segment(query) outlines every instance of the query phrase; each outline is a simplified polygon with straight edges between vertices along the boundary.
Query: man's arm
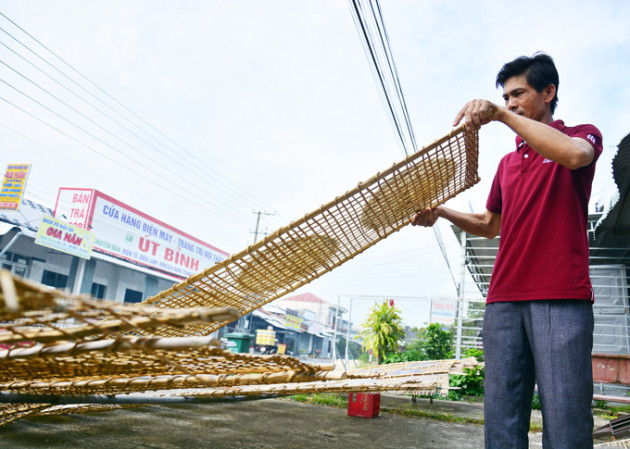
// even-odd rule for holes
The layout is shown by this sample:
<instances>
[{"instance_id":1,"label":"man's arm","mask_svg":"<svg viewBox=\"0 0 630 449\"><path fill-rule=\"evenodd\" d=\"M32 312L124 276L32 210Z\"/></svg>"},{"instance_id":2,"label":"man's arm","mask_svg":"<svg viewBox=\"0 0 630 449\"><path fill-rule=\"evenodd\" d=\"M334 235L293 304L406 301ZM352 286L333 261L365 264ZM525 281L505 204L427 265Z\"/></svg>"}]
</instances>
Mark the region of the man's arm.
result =
<instances>
[{"instance_id":1,"label":"man's arm","mask_svg":"<svg viewBox=\"0 0 630 449\"><path fill-rule=\"evenodd\" d=\"M467 103L457 115L454 121L454 127L464 119L466 126L477 129L491 121L499 121L505 124L513 130L531 146L540 155L568 168L573 170L590 165L595 158L595 151L591 143L584 139L570 137L544 123L519 115L504 107L499 106L486 100L474 100Z\"/></svg>"},{"instance_id":2,"label":"man's arm","mask_svg":"<svg viewBox=\"0 0 630 449\"><path fill-rule=\"evenodd\" d=\"M486 210L482 213L466 213L453 210L443 206L439 206L434 209L428 209L417 212L415 216L411 219L411 224L417 226L432 227L435 223L437 218L441 217L446 219L464 231L479 236L491 239L497 236L500 230L501 222L501 215Z\"/></svg>"}]
</instances>

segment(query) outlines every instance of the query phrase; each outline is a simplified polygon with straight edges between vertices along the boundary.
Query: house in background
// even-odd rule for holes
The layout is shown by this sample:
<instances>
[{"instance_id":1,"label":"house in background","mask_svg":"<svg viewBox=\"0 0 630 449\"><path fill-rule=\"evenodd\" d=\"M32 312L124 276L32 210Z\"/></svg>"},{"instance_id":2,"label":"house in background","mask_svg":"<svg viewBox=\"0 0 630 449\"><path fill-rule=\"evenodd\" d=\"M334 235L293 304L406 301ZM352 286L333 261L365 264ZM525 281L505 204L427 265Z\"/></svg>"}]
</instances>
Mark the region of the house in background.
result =
<instances>
[{"instance_id":1,"label":"house in background","mask_svg":"<svg viewBox=\"0 0 630 449\"><path fill-rule=\"evenodd\" d=\"M298 311L311 321L315 321L329 328L333 329L337 326L337 332L345 332L347 328L347 321L342 321L342 315L348 311L345 308L332 304L310 293L305 293L297 295L278 299L273 304L281 307Z\"/></svg>"},{"instance_id":2,"label":"house in background","mask_svg":"<svg viewBox=\"0 0 630 449\"><path fill-rule=\"evenodd\" d=\"M96 190L60 188L55 210L26 199L22 200L19 210L15 211L0 210L0 261L2 268L28 280L77 294L88 294L96 298L122 302L141 302L204 268L228 257L228 253L202 241ZM77 228L89 230L94 234L94 241L88 258L39 244L38 231L45 216L53 217Z\"/></svg>"},{"instance_id":3,"label":"house in background","mask_svg":"<svg viewBox=\"0 0 630 449\"><path fill-rule=\"evenodd\" d=\"M244 333L252 338L251 349L260 351L262 346L268 346L259 344L263 334L267 335L269 331L273 331L276 345L282 353L297 356L320 358L345 357L345 342L341 344L348 330L348 321L343 319L343 314L347 312L345 308L334 305L310 293L305 293L298 295L278 299L256 310L237 322L231 323L221 330L219 335L224 336L236 333ZM335 339L338 345L336 351L332 350Z\"/></svg>"}]
</instances>

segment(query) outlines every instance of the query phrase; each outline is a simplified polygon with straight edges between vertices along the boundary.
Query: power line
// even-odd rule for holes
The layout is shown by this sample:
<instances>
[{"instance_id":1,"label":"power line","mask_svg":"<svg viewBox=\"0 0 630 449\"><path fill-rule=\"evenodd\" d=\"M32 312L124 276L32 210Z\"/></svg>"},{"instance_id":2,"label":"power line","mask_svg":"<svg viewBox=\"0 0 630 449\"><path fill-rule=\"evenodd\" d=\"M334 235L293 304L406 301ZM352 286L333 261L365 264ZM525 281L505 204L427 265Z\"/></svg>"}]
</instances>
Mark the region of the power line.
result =
<instances>
[{"instance_id":1,"label":"power line","mask_svg":"<svg viewBox=\"0 0 630 449\"><path fill-rule=\"evenodd\" d=\"M121 150L113 146L77 124L72 122L47 106L14 86L1 79L1 82L27 98L44 109L65 122L89 136L106 147L114 151L125 159L134 163L138 168L143 169L147 167L142 162L130 156ZM100 156L104 157L123 169L129 169L127 167L116 160L106 155L92 146L75 138L64 132L57 127L52 125L46 121L41 119L28 111L3 97L0 98L4 101L58 132L74 141L80 145L88 148ZM184 198L191 198L199 192L193 191L176 182L171 184L175 186L185 194ZM164 170L165 174L176 178L180 178L176 174L156 162L153 163ZM216 199L227 207L221 208L225 213L234 214L227 203L222 200ZM154 180L149 179L148 181L160 188L165 189L163 185ZM201 193L205 196L205 191Z\"/></svg>"},{"instance_id":2,"label":"power line","mask_svg":"<svg viewBox=\"0 0 630 449\"><path fill-rule=\"evenodd\" d=\"M389 115L400 139L405 155L418 150L409 115L393 57L389 40L385 27L380 6L377 0L349 0L350 8L365 49L371 64L370 66L377 77L380 90L387 105Z\"/></svg>"},{"instance_id":3,"label":"power line","mask_svg":"<svg viewBox=\"0 0 630 449\"><path fill-rule=\"evenodd\" d=\"M132 133L138 138L155 150L166 156L167 155L145 139L112 117L72 90L60 83L52 76L38 68L32 63L20 55L14 50L2 43L3 46L35 68L49 78L54 80L58 85L62 86L65 90L70 92L76 97L97 110L97 111L116 123L118 126L122 126L126 131ZM60 70L32 49L26 45L14 36L2 28L2 31L50 67L87 93L106 106L118 115L121 115L95 95L88 91L82 86ZM224 196L232 197L236 198L237 191L246 192L240 194L240 201L254 197L230 181L226 179L222 182L216 181L214 187L223 192ZM147 134L151 139L159 141L157 142L166 148L172 153L177 155L178 159L172 159L170 160L176 164L182 163L178 160L180 156L185 155L190 163L188 168L197 172L201 171L203 164L195 163L199 161L191 161L188 152L184 151L175 152L171 147L153 136L145 130L141 131ZM73 68L61 58L55 54L47 47L0 12L3 17L32 39L77 73L83 78L87 80L87 78ZM84 118L102 129L110 135L115 136L113 133L108 131L87 116L71 106L49 91L48 94L55 98L67 107L82 115ZM234 215L234 203L229 204L217 197L212 199L216 202L222 202L225 207L221 209L224 214ZM208 180L215 181L215 179L219 179L220 175L211 169L209 170L219 176L207 176L208 172L204 172L198 177L203 184ZM125 108L129 113L131 111L89 80L88 81L94 86L118 104ZM35 82L18 71L4 63L5 66L11 69L32 83L43 89ZM56 129L65 136L73 140L81 145L86 145L79 141L71 136L66 132ZM31 117L36 118L34 114L30 113L23 108L12 102L9 103L14 106L31 116ZM45 106L33 97L27 95L31 100L39 103L40 107L46 108L50 111L51 109ZM143 129L125 117L120 116L140 129ZM200 188L198 193L204 195L207 189ZM113 148L112 146L100 139L100 142L104 145ZM169 175L177 177L172 171L168 171ZM48 125L51 125L45 121L40 119L40 121ZM245 222L244 218L239 218L243 224ZM96 138L92 133L88 133L94 138ZM225 185L231 184L230 189ZM154 163L150 159L148 163ZM84 128L82 132L87 132ZM112 160L113 164L117 162ZM163 169L167 168L162 165ZM26 95L23 91L22 95ZM114 147L114 151L118 150ZM139 161L135 160L136 164ZM146 124L148 122L142 121ZM178 147L183 150L181 146ZM124 143L131 145L127 142ZM117 139L121 141L122 139Z\"/></svg>"},{"instance_id":4,"label":"power line","mask_svg":"<svg viewBox=\"0 0 630 449\"><path fill-rule=\"evenodd\" d=\"M376 74L379 82L382 94L386 100L390 117L394 124L406 155L411 151L415 152L418 150L413 129L395 64L388 35L385 26L380 5L378 0L349 0L354 19L371 62L371 66ZM440 231L438 226L434 226L433 229L436 239L454 283L458 285L451 268Z\"/></svg>"},{"instance_id":5,"label":"power line","mask_svg":"<svg viewBox=\"0 0 630 449\"><path fill-rule=\"evenodd\" d=\"M95 83L44 44L21 27L1 12L0 16L4 17L9 22L52 55L80 77L112 101L160 136L177 147L182 151L184 156L193 157L189 151L178 144L164 134L133 111L127 107ZM147 130L133 122L96 96L50 63L2 28L0 29L25 48L35 55L94 98L142 132L175 155L179 158L182 156L182 152L176 152L161 140L152 135ZM213 169L205 164L201 164L204 170L208 171L223 179L223 182L229 184L233 188L240 191L243 196L248 197L258 203L262 203L259 199ZM149 143L117 121L97 108L96 109L123 128L137 136L157 150L157 148ZM187 162L192 162L192 168L199 168L199 161L187 159ZM90 106L95 107L88 102ZM207 172L202 174L207 175Z\"/></svg>"}]
</instances>

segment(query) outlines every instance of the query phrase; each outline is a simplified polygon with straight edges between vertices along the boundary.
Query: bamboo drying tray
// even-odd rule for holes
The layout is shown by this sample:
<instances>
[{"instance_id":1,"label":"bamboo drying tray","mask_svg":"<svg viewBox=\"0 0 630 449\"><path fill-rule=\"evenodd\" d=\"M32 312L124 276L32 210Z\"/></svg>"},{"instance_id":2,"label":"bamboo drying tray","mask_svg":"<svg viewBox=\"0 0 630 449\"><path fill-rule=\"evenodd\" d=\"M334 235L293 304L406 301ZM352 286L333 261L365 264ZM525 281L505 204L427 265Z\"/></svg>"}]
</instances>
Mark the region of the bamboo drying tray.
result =
<instances>
[{"instance_id":1,"label":"bamboo drying tray","mask_svg":"<svg viewBox=\"0 0 630 449\"><path fill-rule=\"evenodd\" d=\"M478 182L478 134L461 126L447 135L366 181L313 212L277 231L244 250L149 299L145 303L167 308L202 306L215 307L232 307L245 314L306 284L339 266L406 225L416 211L441 204ZM158 332L162 336L206 335L226 324L226 323L203 323L180 329L160 328Z\"/></svg>"},{"instance_id":2,"label":"bamboo drying tray","mask_svg":"<svg viewBox=\"0 0 630 449\"><path fill-rule=\"evenodd\" d=\"M404 362L381 365L370 366L350 371L348 375L352 377L359 377L363 376L372 377L399 377L408 375L427 374L441 374L445 373L454 374L463 374L465 368L471 368L480 365L474 357L470 357L463 359L431 360L425 361Z\"/></svg>"},{"instance_id":3,"label":"bamboo drying tray","mask_svg":"<svg viewBox=\"0 0 630 449\"><path fill-rule=\"evenodd\" d=\"M111 301L97 300L84 296L74 295L13 277L9 271L0 269L0 348L8 349L14 345L31 346L37 343L46 343L64 340L77 342L91 339L104 335L120 336L121 332L164 327L180 328L194 323L215 321L220 322L231 321L241 316L234 308L224 307L213 309L202 307L179 309L167 309L141 304L123 304Z\"/></svg>"}]
</instances>

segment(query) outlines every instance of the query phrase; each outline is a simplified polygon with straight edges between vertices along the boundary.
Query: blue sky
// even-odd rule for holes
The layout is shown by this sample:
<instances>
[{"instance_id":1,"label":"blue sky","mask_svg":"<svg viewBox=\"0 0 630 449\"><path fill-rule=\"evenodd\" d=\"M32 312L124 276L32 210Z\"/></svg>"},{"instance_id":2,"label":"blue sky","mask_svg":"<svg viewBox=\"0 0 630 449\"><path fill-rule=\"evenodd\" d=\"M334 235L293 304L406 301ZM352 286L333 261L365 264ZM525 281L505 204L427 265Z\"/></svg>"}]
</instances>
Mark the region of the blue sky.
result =
<instances>
[{"instance_id":1,"label":"blue sky","mask_svg":"<svg viewBox=\"0 0 630 449\"><path fill-rule=\"evenodd\" d=\"M64 135L8 104L0 101L1 163L32 162L27 197L51 204L59 187L95 188L226 251L237 252L252 242L257 210L276 212L261 219L261 229L271 232L321 205L404 157L401 147L390 123L346 1L155 1L3 0L0 11L94 83L72 74L85 90L64 79L70 90L131 118L134 124L148 123L161 134L152 146L135 139L130 132L105 133L111 122L3 46L1 60L23 75L0 65L0 79L57 111L63 110L80 128L71 125L4 84L1 96L63 131ZM381 6L418 145L427 145L450 130L454 115L469 98L502 99L493 81L502 64L518 56L541 50L553 55L560 73L559 105L555 116L568 124L593 123L603 131L605 150L597 169L592 199L607 198L614 188L610 164L617 144L630 130L630 53L630 3L618 1L494 2L383 0ZM455 295L455 288L431 230L406 228L347 264L302 289L332 302L350 295L418 296ZM450 207L481 210L499 158L513 147L513 133L501 124L490 124L481 131L480 184L449 202ZM460 252L447 224L440 224L457 277ZM408 324L419 325L426 317L409 303L402 311ZM3 32L0 41L18 50L21 55L44 64ZM33 42L0 16L0 26L24 43ZM91 118L91 122L51 98L24 76ZM61 68L63 64L32 43L38 55ZM368 307L353 306L360 315ZM122 145L117 137L134 143Z\"/></svg>"}]
</instances>

